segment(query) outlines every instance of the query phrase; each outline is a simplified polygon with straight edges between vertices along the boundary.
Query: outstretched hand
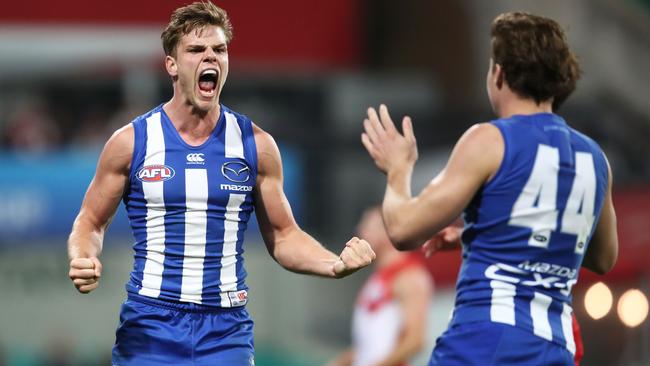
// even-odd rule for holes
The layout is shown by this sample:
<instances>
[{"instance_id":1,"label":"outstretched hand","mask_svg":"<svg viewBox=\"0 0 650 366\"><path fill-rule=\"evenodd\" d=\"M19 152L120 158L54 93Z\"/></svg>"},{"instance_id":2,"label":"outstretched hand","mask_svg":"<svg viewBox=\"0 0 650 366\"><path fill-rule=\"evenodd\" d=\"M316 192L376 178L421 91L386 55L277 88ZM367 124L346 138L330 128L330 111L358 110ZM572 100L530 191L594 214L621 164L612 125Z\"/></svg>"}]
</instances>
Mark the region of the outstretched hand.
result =
<instances>
[{"instance_id":1,"label":"outstretched hand","mask_svg":"<svg viewBox=\"0 0 650 366\"><path fill-rule=\"evenodd\" d=\"M461 245L461 241L462 227L451 225L444 228L433 237L424 243L422 250L427 258L439 251L459 249Z\"/></svg>"},{"instance_id":2,"label":"outstretched hand","mask_svg":"<svg viewBox=\"0 0 650 366\"><path fill-rule=\"evenodd\" d=\"M346 243L346 246L341 253L338 260L333 264L333 268L334 277L341 278L349 275L364 267L368 266L376 257L374 252L367 241L354 237Z\"/></svg>"},{"instance_id":3,"label":"outstretched hand","mask_svg":"<svg viewBox=\"0 0 650 366\"><path fill-rule=\"evenodd\" d=\"M403 118L402 124L403 136L397 129L389 114L386 106L382 104L379 109L379 115L373 107L368 108L367 117L364 121L364 132L361 137L363 144L379 169L386 174L396 167L409 164L413 165L418 158L418 154L416 142L410 117L407 116Z\"/></svg>"}]
</instances>

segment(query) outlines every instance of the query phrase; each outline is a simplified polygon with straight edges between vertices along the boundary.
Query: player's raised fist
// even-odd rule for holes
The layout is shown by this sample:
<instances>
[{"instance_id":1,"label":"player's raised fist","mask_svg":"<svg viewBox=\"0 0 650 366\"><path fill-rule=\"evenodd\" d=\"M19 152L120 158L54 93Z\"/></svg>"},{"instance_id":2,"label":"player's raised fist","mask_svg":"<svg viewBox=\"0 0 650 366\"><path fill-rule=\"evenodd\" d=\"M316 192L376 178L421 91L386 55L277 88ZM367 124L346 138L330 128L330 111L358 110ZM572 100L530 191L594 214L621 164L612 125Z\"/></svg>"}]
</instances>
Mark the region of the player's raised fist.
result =
<instances>
[{"instance_id":1,"label":"player's raised fist","mask_svg":"<svg viewBox=\"0 0 650 366\"><path fill-rule=\"evenodd\" d=\"M374 252L368 242L355 236L346 243L346 246L341 253L338 260L334 263L333 271L336 278L341 278L351 274L364 267L368 266L376 257Z\"/></svg>"},{"instance_id":2,"label":"player's raised fist","mask_svg":"<svg viewBox=\"0 0 650 366\"><path fill-rule=\"evenodd\" d=\"M69 276L78 291L82 293L88 293L97 288L99 280L101 276L102 266L100 261L95 256L90 258L75 258L70 261L70 265Z\"/></svg>"}]
</instances>

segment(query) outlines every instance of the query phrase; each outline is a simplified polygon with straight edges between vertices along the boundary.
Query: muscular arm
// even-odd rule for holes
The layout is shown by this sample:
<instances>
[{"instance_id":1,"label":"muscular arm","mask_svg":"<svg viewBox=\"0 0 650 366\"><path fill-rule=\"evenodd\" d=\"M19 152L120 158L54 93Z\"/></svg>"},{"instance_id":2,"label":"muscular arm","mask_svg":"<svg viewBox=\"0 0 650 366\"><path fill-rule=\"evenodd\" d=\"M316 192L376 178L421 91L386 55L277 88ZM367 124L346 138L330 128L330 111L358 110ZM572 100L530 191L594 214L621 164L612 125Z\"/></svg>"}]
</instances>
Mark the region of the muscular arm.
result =
<instances>
[{"instance_id":1,"label":"muscular arm","mask_svg":"<svg viewBox=\"0 0 650 366\"><path fill-rule=\"evenodd\" d=\"M74 223L68 242L68 255L70 262L70 270L69 275L78 290L83 293L90 292L96 288L98 279L101 274L101 264L98 259L101 252L104 233L110 222L118 206L127 182L133 147L133 127L129 125L115 132L106 144L100 156L95 175L86 193L79 213Z\"/></svg>"},{"instance_id":2,"label":"muscular arm","mask_svg":"<svg viewBox=\"0 0 650 366\"><path fill-rule=\"evenodd\" d=\"M402 332L394 348L385 359L380 362L377 366L396 366L406 362L419 351L421 350L425 343L427 326L426 315L429 310L429 306L433 291L433 287L431 283L430 276L423 268L414 268L405 271L396 277L393 286L393 292L400 306L403 320L403 325Z\"/></svg>"},{"instance_id":3,"label":"muscular arm","mask_svg":"<svg viewBox=\"0 0 650 366\"><path fill-rule=\"evenodd\" d=\"M618 254L618 239L616 227L616 216L612 200L612 176L611 169L608 163L608 187L600 218L593 236L589 244L587 251L583 260L582 266L598 274L604 274L610 270L615 264Z\"/></svg>"},{"instance_id":4,"label":"muscular arm","mask_svg":"<svg viewBox=\"0 0 650 366\"><path fill-rule=\"evenodd\" d=\"M279 150L272 137L258 127L254 125L256 146L258 151L258 174L255 199L256 213L263 239L270 254L281 266L288 270L299 273L313 274L326 277L341 277L347 275L368 264L374 259L374 255L367 242L354 238L349 241L340 256L333 253L326 249L316 240L300 228L295 221L288 201L283 190L283 179L281 159Z\"/></svg>"},{"instance_id":5,"label":"muscular arm","mask_svg":"<svg viewBox=\"0 0 650 366\"><path fill-rule=\"evenodd\" d=\"M410 121L407 116L403 123L404 137L396 130L385 106L381 106L379 118L373 108L369 109L368 118L364 123L365 132L361 139L364 145L380 170L387 174L387 185L383 203L383 212L384 222L390 237L397 249L408 250L416 248L458 217L480 187L494 175L501 163L504 152L504 143L500 131L491 124L478 124L469 129L458 141L445 168L429 184L417 197L411 195L411 176L417 156L417 148Z\"/></svg>"},{"instance_id":6,"label":"muscular arm","mask_svg":"<svg viewBox=\"0 0 650 366\"><path fill-rule=\"evenodd\" d=\"M497 128L490 124L480 124L472 127L462 136L453 150L446 166L423 190L417 197L410 197L410 178L413 167L408 165L388 172L387 178L388 182L383 205L384 220L395 243L402 249L414 249L456 219L467 205L481 186L496 172L503 156L503 140Z\"/></svg>"}]
</instances>

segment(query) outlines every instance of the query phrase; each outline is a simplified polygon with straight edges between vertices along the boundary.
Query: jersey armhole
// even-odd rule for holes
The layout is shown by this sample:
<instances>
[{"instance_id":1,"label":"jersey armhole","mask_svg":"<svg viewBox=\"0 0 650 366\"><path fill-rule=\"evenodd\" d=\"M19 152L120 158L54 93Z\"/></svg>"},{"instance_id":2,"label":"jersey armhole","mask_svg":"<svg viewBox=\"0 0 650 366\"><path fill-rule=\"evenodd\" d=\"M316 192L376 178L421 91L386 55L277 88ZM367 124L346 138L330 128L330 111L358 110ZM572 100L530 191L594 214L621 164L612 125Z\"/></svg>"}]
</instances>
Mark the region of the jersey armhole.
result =
<instances>
[{"instance_id":1,"label":"jersey armhole","mask_svg":"<svg viewBox=\"0 0 650 366\"><path fill-rule=\"evenodd\" d=\"M255 178L257 178L258 170L258 163L257 150L254 135L253 125L252 121L248 119L244 119L242 124L244 148L250 160Z\"/></svg>"},{"instance_id":2,"label":"jersey armhole","mask_svg":"<svg viewBox=\"0 0 650 366\"><path fill-rule=\"evenodd\" d=\"M145 130L143 124L141 120L136 120L132 122L134 130L134 144L130 167L129 178L129 188L130 186L130 182L134 181L136 173L136 169L138 165L138 162L142 159L144 154L143 149L140 148L140 142L145 141L146 137L145 134Z\"/></svg>"},{"instance_id":3,"label":"jersey armhole","mask_svg":"<svg viewBox=\"0 0 650 366\"><path fill-rule=\"evenodd\" d=\"M484 191L497 184L502 178L504 176L507 169L507 164L510 160L510 149L506 132L502 124L493 121L489 123L496 127L499 131L503 139L504 147L504 151L502 159L500 163L499 167L493 177L482 186Z\"/></svg>"}]
</instances>

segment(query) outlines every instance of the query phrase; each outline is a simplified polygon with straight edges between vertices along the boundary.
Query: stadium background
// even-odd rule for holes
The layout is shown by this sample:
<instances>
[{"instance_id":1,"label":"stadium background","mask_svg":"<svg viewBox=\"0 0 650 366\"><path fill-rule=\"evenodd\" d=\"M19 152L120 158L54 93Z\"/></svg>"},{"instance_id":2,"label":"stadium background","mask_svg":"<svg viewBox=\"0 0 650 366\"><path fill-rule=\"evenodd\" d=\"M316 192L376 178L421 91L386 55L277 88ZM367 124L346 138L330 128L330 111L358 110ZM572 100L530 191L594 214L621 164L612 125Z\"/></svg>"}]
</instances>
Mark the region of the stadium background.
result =
<instances>
[{"instance_id":1,"label":"stadium background","mask_svg":"<svg viewBox=\"0 0 650 366\"><path fill-rule=\"evenodd\" d=\"M442 166L454 141L472 124L493 118L484 90L490 22L500 11L525 10L555 18L566 28L571 45L581 59L584 74L577 91L561 111L571 124L598 140L608 155L615 175L615 202L619 217L620 259L612 273L602 278L584 273L574 292L574 307L582 326L586 349L584 365L650 365L650 319L634 327L625 326L617 312L617 305L626 317L644 313L642 303L627 308L618 302L626 290L636 288L650 296L650 6L648 0L507 1L503 0L428 1L407 0L251 1L226 0L215 2L229 11L236 33L230 48L230 74L221 101L248 116L276 137L283 151L287 191L299 223L336 252L352 234L363 207L381 200L384 182L359 142L365 107L387 102L394 116L412 115L422 157L416 167L415 190L419 190ZM62 2L10 1L0 6L0 365L108 365L119 309L131 264L131 236L122 206L106 236L103 256L104 274L100 288L88 296L77 294L67 277L66 237L92 174L101 147L112 131L170 97L171 85L163 67L159 35L173 10L188 0L91 2L71 0ZM361 272L342 282L295 275L282 270L269 256L254 229L247 235L246 256L252 298L249 308L256 322L257 365L321 365L349 343L349 321L357 290L370 271ZM443 329L453 302L453 283L458 264L457 252L435 257L430 266L436 280L436 293L430 313L430 344L416 365L427 359L435 338ZM602 281L611 289L613 308L597 321L586 312L585 292L595 281Z\"/></svg>"}]
</instances>

